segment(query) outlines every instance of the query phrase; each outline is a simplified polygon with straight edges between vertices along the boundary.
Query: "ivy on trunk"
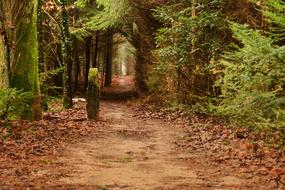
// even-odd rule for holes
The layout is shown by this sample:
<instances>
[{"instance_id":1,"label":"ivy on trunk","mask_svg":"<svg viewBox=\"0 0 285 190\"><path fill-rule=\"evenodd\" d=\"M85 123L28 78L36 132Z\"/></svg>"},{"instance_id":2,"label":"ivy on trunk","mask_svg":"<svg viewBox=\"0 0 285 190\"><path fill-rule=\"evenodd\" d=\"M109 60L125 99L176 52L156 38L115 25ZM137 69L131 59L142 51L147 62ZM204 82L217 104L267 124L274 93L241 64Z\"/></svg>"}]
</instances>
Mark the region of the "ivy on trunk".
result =
<instances>
[{"instance_id":1,"label":"ivy on trunk","mask_svg":"<svg viewBox=\"0 0 285 190\"><path fill-rule=\"evenodd\" d=\"M73 106L72 99L72 68L71 49L71 45L69 29L69 19L67 9L67 0L61 0L61 9L62 29L62 62L64 66L63 83L63 105L65 108L69 108Z\"/></svg>"}]
</instances>

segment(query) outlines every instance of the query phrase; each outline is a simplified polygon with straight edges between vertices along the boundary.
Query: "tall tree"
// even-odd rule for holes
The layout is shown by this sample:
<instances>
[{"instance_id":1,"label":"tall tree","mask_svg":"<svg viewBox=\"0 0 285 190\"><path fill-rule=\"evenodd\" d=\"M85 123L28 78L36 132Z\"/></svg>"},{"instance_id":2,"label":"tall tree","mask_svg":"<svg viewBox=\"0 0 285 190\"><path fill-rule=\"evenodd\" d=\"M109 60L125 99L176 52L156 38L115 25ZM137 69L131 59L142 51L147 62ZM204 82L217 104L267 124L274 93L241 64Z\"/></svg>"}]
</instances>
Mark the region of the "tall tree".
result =
<instances>
[{"instance_id":1,"label":"tall tree","mask_svg":"<svg viewBox=\"0 0 285 190\"><path fill-rule=\"evenodd\" d=\"M37 10L38 0L27 0L19 2L18 0L5 1L1 0L1 7L2 13L1 15L2 27L5 28L4 37L5 51L6 59L6 63L10 62L12 67L11 68L11 87L21 89L26 92L32 92L31 108L24 113L23 112L23 117L31 119L37 120L41 118L41 110L40 106L41 100L40 87L38 75L38 53L37 30Z\"/></svg>"},{"instance_id":2,"label":"tall tree","mask_svg":"<svg viewBox=\"0 0 285 190\"><path fill-rule=\"evenodd\" d=\"M38 36L38 59L39 71L42 72L46 69L43 68L45 67L44 58L44 42L43 25L43 20L42 7L44 3L44 0L38 0L37 14L38 14L37 24Z\"/></svg>"},{"instance_id":3,"label":"tall tree","mask_svg":"<svg viewBox=\"0 0 285 190\"><path fill-rule=\"evenodd\" d=\"M94 56L92 66L94 68L98 68L97 58L98 56L99 42L99 31L96 31L95 38L95 43L94 52Z\"/></svg>"},{"instance_id":4,"label":"tall tree","mask_svg":"<svg viewBox=\"0 0 285 190\"><path fill-rule=\"evenodd\" d=\"M106 86L110 86L112 82L112 68L113 52L113 33L112 29L110 29L107 31L106 38L106 45L105 60L106 66L105 73L106 71L105 77L105 81L104 85Z\"/></svg>"},{"instance_id":5,"label":"tall tree","mask_svg":"<svg viewBox=\"0 0 285 190\"><path fill-rule=\"evenodd\" d=\"M64 66L63 86L63 104L65 108L69 108L72 107L72 68L71 49L71 45L69 27L69 18L67 8L67 0L60 0L61 6L62 27L62 62Z\"/></svg>"},{"instance_id":6,"label":"tall tree","mask_svg":"<svg viewBox=\"0 0 285 190\"><path fill-rule=\"evenodd\" d=\"M6 25L5 26L6 19L7 21L5 14L5 7L3 1L4 0L0 0L0 16L1 30L2 40L1 45L1 49L3 49L2 54L2 55L4 59L2 60L4 64L3 64L1 68L2 80L2 85L0 86L10 87L11 83L11 61L10 48L10 44L8 34L8 29Z\"/></svg>"},{"instance_id":7,"label":"tall tree","mask_svg":"<svg viewBox=\"0 0 285 190\"><path fill-rule=\"evenodd\" d=\"M4 55L3 51L4 47L3 45L3 41L0 40L0 88L2 88L6 87L5 76L8 76L5 73L4 59Z\"/></svg>"},{"instance_id":8,"label":"tall tree","mask_svg":"<svg viewBox=\"0 0 285 190\"><path fill-rule=\"evenodd\" d=\"M92 40L92 36L88 36L87 38L86 36L85 43L85 59L86 57L85 66L85 79L84 90L86 90L88 85L88 78L89 72L91 61L91 54Z\"/></svg>"}]
</instances>

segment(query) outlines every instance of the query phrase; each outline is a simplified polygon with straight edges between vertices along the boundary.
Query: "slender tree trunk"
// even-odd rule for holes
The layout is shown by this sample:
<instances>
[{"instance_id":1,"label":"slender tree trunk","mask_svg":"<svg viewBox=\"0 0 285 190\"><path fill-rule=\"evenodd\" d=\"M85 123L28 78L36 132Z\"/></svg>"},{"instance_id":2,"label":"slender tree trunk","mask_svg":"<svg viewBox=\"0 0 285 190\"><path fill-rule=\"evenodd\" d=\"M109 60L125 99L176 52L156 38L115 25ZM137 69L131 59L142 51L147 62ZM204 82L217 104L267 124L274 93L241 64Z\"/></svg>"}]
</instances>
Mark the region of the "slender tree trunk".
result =
<instances>
[{"instance_id":1,"label":"slender tree trunk","mask_svg":"<svg viewBox=\"0 0 285 190\"><path fill-rule=\"evenodd\" d=\"M196 6L197 0L192 0L192 8L191 17L196 17L197 15L197 10ZM193 34L192 45L192 50L193 52L196 48L196 43L195 34L197 33L197 29L195 28L193 28L192 31L194 35Z\"/></svg>"},{"instance_id":2,"label":"slender tree trunk","mask_svg":"<svg viewBox=\"0 0 285 190\"><path fill-rule=\"evenodd\" d=\"M78 83L78 79L80 71L80 65L78 45L78 41L75 37L73 40L73 57L75 65L74 64L73 71L74 84L73 87L73 94L77 91Z\"/></svg>"},{"instance_id":3,"label":"slender tree trunk","mask_svg":"<svg viewBox=\"0 0 285 190\"><path fill-rule=\"evenodd\" d=\"M4 8L3 0L0 0L0 17L1 29L2 29L1 33L2 37L2 41L3 49L1 50L3 53L4 60L4 64L2 68L3 80L3 86L6 87L11 87L11 56L9 39L8 34L7 28L5 24L5 22L7 22L5 15Z\"/></svg>"},{"instance_id":4,"label":"slender tree trunk","mask_svg":"<svg viewBox=\"0 0 285 190\"><path fill-rule=\"evenodd\" d=\"M112 59L113 53L113 32L111 29L107 31L106 42L106 69L105 82L105 86L110 86L112 82L112 63L113 57Z\"/></svg>"},{"instance_id":5,"label":"slender tree trunk","mask_svg":"<svg viewBox=\"0 0 285 190\"><path fill-rule=\"evenodd\" d=\"M6 88L7 86L7 81L5 81L6 76L7 76L5 72L4 57L4 47L3 42L4 41L0 40L0 88Z\"/></svg>"},{"instance_id":6,"label":"slender tree trunk","mask_svg":"<svg viewBox=\"0 0 285 190\"><path fill-rule=\"evenodd\" d=\"M43 23L43 15L42 8L44 1L45 0L38 0L37 15L38 16L37 21L37 31L38 49L38 68L40 73L42 73L47 72L46 65L45 66L44 48L44 42ZM41 107L44 111L48 110L47 95L47 90L43 91L42 92L41 98L42 97ZM41 82L46 84L44 85L47 85L47 78L45 78L45 80Z\"/></svg>"},{"instance_id":7,"label":"slender tree trunk","mask_svg":"<svg viewBox=\"0 0 285 190\"><path fill-rule=\"evenodd\" d=\"M44 54L44 40L43 27L42 22L43 24L43 19L42 8L44 0L38 0L38 7L37 12L38 16L37 23L38 45L38 58L39 72L41 72L41 73L45 71Z\"/></svg>"},{"instance_id":8,"label":"slender tree trunk","mask_svg":"<svg viewBox=\"0 0 285 190\"><path fill-rule=\"evenodd\" d=\"M98 53L99 41L99 33L97 30L95 40L94 56L92 67L95 68L99 68L97 62Z\"/></svg>"},{"instance_id":9,"label":"slender tree trunk","mask_svg":"<svg viewBox=\"0 0 285 190\"><path fill-rule=\"evenodd\" d=\"M72 99L72 68L71 49L71 45L69 29L69 19L67 10L66 5L67 7L67 0L60 0L61 4L61 8L62 26L63 33L62 36L62 62L64 66L63 83L63 106L66 108L70 108L73 106Z\"/></svg>"},{"instance_id":10,"label":"slender tree trunk","mask_svg":"<svg viewBox=\"0 0 285 190\"><path fill-rule=\"evenodd\" d=\"M146 77L146 70L145 66L147 61L144 55L145 53L143 46L139 41L141 40L140 37L136 40L137 42L134 47L136 47L137 51L137 55L135 69L135 75L136 85L140 91L145 91L147 90Z\"/></svg>"},{"instance_id":11,"label":"slender tree trunk","mask_svg":"<svg viewBox=\"0 0 285 190\"><path fill-rule=\"evenodd\" d=\"M91 52L92 40L92 36L88 36L85 40L85 56L86 60L85 65L85 81L84 90L86 90L88 85L88 78L90 66L91 60Z\"/></svg>"},{"instance_id":12,"label":"slender tree trunk","mask_svg":"<svg viewBox=\"0 0 285 190\"><path fill-rule=\"evenodd\" d=\"M4 78L4 83L6 87L11 87L11 76L12 78L11 69L11 57L10 44L9 42L7 33L5 31L5 34L3 35L3 39L4 55L3 53L4 57L4 66L3 70Z\"/></svg>"},{"instance_id":13,"label":"slender tree trunk","mask_svg":"<svg viewBox=\"0 0 285 190\"><path fill-rule=\"evenodd\" d=\"M15 37L14 41L17 43L13 52L14 54L13 65L14 67L12 75L12 87L19 89L22 89L27 92L31 91L33 94L32 109L23 114L23 118L37 120L41 119L41 101L40 86L38 72L38 53L37 30L37 10L38 0L30 0L24 2L26 7L27 13L25 14L25 18L19 17L15 20L16 25L15 32Z\"/></svg>"},{"instance_id":14,"label":"slender tree trunk","mask_svg":"<svg viewBox=\"0 0 285 190\"><path fill-rule=\"evenodd\" d=\"M176 73L177 71L177 93L176 91L177 97L177 103L180 104L181 102L181 92L180 94L181 86L181 78L182 80L181 74L182 70L181 72L182 69L181 66L178 66Z\"/></svg>"}]
</instances>

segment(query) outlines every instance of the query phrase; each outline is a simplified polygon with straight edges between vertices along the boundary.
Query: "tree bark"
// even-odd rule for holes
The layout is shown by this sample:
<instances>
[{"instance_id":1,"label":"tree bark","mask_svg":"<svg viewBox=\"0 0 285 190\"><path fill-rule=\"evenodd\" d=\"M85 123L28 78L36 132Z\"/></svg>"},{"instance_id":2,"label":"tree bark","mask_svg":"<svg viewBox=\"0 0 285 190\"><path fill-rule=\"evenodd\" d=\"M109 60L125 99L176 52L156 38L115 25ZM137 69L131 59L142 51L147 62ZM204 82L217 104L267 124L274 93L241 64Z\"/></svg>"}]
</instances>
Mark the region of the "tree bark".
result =
<instances>
[{"instance_id":1,"label":"tree bark","mask_svg":"<svg viewBox=\"0 0 285 190\"><path fill-rule=\"evenodd\" d=\"M61 4L62 34L62 62L64 66L63 83L63 106L66 108L70 108L73 106L72 99L72 68L71 49L71 45L69 29L69 18L66 6L67 6L67 0L60 0Z\"/></svg>"},{"instance_id":2,"label":"tree bark","mask_svg":"<svg viewBox=\"0 0 285 190\"><path fill-rule=\"evenodd\" d=\"M86 90L88 85L88 78L90 66L91 60L91 54L92 40L92 36L88 36L85 40L85 56L86 60L85 65L85 81L84 90Z\"/></svg>"},{"instance_id":3,"label":"tree bark","mask_svg":"<svg viewBox=\"0 0 285 190\"><path fill-rule=\"evenodd\" d=\"M5 88L9 87L7 85L7 81L5 79L7 75L6 76L4 61L4 50L3 52L4 48L3 42L4 41L0 40L0 88Z\"/></svg>"},{"instance_id":4,"label":"tree bark","mask_svg":"<svg viewBox=\"0 0 285 190\"><path fill-rule=\"evenodd\" d=\"M43 72L45 71L44 54L44 41L43 24L43 16L42 12L43 0L38 0L37 15L38 15L37 22L37 26L38 50L38 58L39 72Z\"/></svg>"},{"instance_id":5,"label":"tree bark","mask_svg":"<svg viewBox=\"0 0 285 190\"><path fill-rule=\"evenodd\" d=\"M196 5L197 1L196 3L197 0L192 0L192 8L191 17L196 17L197 15L197 10ZM192 50L193 52L196 48L196 43L195 34L197 33L197 29L194 27L192 30L192 31L194 35L193 34L192 45Z\"/></svg>"},{"instance_id":6,"label":"tree bark","mask_svg":"<svg viewBox=\"0 0 285 190\"><path fill-rule=\"evenodd\" d=\"M99 33L97 30L95 40L94 56L94 57L92 65L93 68L99 68L97 62L98 53L99 43Z\"/></svg>"},{"instance_id":7,"label":"tree bark","mask_svg":"<svg viewBox=\"0 0 285 190\"><path fill-rule=\"evenodd\" d=\"M3 77L3 82L2 86L8 88L6 87L11 87L11 55L10 46L7 28L5 24L6 20L7 21L5 16L3 0L0 0L0 20L2 32L1 31L2 39L2 46L1 48L2 50L3 62L2 72L1 73Z\"/></svg>"},{"instance_id":8,"label":"tree bark","mask_svg":"<svg viewBox=\"0 0 285 190\"><path fill-rule=\"evenodd\" d=\"M106 39L106 52L105 56L106 60L106 68L105 81L104 86L110 86L112 82L112 68L113 52L113 32L110 28L107 32Z\"/></svg>"},{"instance_id":9,"label":"tree bark","mask_svg":"<svg viewBox=\"0 0 285 190\"><path fill-rule=\"evenodd\" d=\"M73 41L73 58L75 65L73 67L73 82L74 80L73 85L73 94L77 91L78 83L78 79L80 71L80 65L79 54L78 50L79 52L78 45L78 39L74 38Z\"/></svg>"},{"instance_id":10,"label":"tree bark","mask_svg":"<svg viewBox=\"0 0 285 190\"><path fill-rule=\"evenodd\" d=\"M14 52L13 50L14 55L13 64L14 68L13 70L11 83L13 88L22 89L27 92L32 92L33 96L32 105L30 110L23 114L24 119L30 119L37 120L41 119L41 101L40 86L38 72L38 52L37 29L37 10L38 0L30 0L25 3L27 13L25 14L25 18L19 17L14 21L17 24L15 30L15 37L14 41L16 42Z\"/></svg>"}]
</instances>

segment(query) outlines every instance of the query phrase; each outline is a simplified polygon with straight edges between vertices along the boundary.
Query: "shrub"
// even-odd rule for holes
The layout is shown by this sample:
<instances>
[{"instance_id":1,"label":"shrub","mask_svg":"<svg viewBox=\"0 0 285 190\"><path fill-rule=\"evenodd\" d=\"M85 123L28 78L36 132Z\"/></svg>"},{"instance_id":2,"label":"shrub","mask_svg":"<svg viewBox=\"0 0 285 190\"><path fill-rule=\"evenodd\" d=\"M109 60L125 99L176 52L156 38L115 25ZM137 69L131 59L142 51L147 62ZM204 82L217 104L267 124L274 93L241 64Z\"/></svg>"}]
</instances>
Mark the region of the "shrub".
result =
<instances>
[{"instance_id":1,"label":"shrub","mask_svg":"<svg viewBox=\"0 0 285 190\"><path fill-rule=\"evenodd\" d=\"M285 126L285 99L284 95L285 75L284 59L285 57L285 46L281 46L273 45L272 39L261 34L260 31L251 29L245 25L234 23L232 23L233 37L241 44L235 45L233 51L226 52L216 69L219 68L221 73L220 78L215 84L221 89L221 94L218 105L216 108L216 113L225 116L231 120L251 127L275 129L283 129Z\"/></svg>"},{"instance_id":2,"label":"shrub","mask_svg":"<svg viewBox=\"0 0 285 190\"><path fill-rule=\"evenodd\" d=\"M3 120L8 121L13 120L23 115L29 110L31 109L30 104L31 106L32 97L32 93L30 92L24 92L21 90L17 90L13 88L10 88L6 89L0 89L0 119Z\"/></svg>"}]
</instances>

